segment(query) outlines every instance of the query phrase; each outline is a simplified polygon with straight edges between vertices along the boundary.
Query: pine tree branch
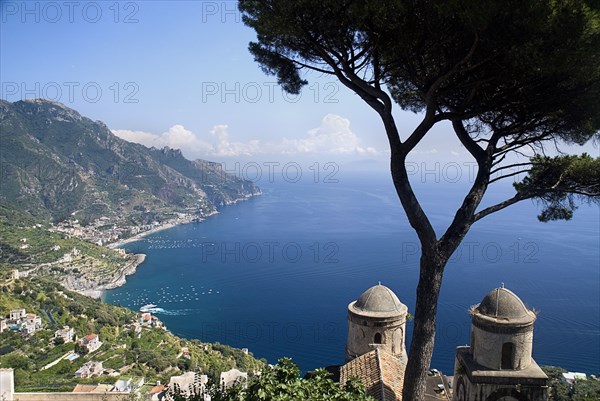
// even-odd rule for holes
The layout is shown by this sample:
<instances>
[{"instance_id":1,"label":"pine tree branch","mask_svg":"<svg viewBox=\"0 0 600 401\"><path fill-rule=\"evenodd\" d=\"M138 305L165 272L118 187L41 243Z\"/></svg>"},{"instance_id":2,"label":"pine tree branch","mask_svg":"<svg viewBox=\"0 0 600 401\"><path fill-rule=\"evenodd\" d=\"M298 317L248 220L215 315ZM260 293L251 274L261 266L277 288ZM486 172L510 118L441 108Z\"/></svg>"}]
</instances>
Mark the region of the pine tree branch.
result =
<instances>
[{"instance_id":1,"label":"pine tree branch","mask_svg":"<svg viewBox=\"0 0 600 401\"><path fill-rule=\"evenodd\" d=\"M529 196L525 196L518 192L515 196L504 201L484 209L479 212L475 213L473 217L474 221L475 222L490 214L494 213L525 199L529 199L534 197L533 195Z\"/></svg>"},{"instance_id":2,"label":"pine tree branch","mask_svg":"<svg viewBox=\"0 0 600 401\"><path fill-rule=\"evenodd\" d=\"M525 173L527 173L532 170L530 169L526 169L528 170L522 170L514 172L509 174L505 174L494 178L489 181L489 184L491 184L502 179L508 178L513 176Z\"/></svg>"},{"instance_id":3,"label":"pine tree branch","mask_svg":"<svg viewBox=\"0 0 600 401\"><path fill-rule=\"evenodd\" d=\"M527 166L532 165L532 162L526 162L522 163L516 163L504 166L491 170L490 173L492 175L499 171L509 168L516 167Z\"/></svg>"}]
</instances>

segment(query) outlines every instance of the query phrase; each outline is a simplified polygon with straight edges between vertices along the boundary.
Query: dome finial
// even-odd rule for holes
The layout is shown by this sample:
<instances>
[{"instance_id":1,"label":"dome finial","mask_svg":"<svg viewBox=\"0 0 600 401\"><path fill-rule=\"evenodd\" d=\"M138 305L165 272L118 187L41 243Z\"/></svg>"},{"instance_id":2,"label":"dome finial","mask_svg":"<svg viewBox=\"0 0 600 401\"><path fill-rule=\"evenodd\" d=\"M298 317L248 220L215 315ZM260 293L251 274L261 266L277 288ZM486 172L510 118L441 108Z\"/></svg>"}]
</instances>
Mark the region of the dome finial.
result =
<instances>
[{"instance_id":1,"label":"dome finial","mask_svg":"<svg viewBox=\"0 0 600 401\"><path fill-rule=\"evenodd\" d=\"M381 281L378 281L378 285L381 285Z\"/></svg>"},{"instance_id":2,"label":"dome finial","mask_svg":"<svg viewBox=\"0 0 600 401\"><path fill-rule=\"evenodd\" d=\"M501 288L505 288L504 282L501 282Z\"/></svg>"}]
</instances>

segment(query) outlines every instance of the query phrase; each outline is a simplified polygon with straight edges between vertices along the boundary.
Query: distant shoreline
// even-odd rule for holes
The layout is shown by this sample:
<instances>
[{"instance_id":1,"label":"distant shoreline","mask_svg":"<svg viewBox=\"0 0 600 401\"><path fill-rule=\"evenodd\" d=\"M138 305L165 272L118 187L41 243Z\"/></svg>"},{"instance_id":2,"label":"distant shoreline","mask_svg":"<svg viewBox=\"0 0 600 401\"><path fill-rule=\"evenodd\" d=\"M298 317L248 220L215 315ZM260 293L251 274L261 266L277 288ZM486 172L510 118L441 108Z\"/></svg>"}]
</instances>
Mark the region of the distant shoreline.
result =
<instances>
[{"instance_id":1,"label":"distant shoreline","mask_svg":"<svg viewBox=\"0 0 600 401\"><path fill-rule=\"evenodd\" d=\"M170 222L168 223L161 224L151 229L137 234L131 237L108 244L106 247L113 250L117 249L126 244L137 241L143 238L148 235L162 231L176 226L180 224L185 224L183 223L174 223Z\"/></svg>"},{"instance_id":2,"label":"distant shoreline","mask_svg":"<svg viewBox=\"0 0 600 401\"><path fill-rule=\"evenodd\" d=\"M207 218L221 213L217 210L212 212L194 220L173 222L171 221L160 224L149 230L138 233L131 237L124 239L105 245L103 246L114 250L129 243L137 241L149 235L183 224L187 224L193 222L203 222ZM226 206L234 205L242 201L246 201L249 199L262 195L261 191L250 194L240 198L237 198L227 203Z\"/></svg>"},{"instance_id":3,"label":"distant shoreline","mask_svg":"<svg viewBox=\"0 0 600 401\"><path fill-rule=\"evenodd\" d=\"M146 254L136 254L136 260L126 267L121 273L119 278L110 283L94 288L85 290L77 291L81 294L103 300L104 291L108 289L113 289L122 286L126 283L126 276L134 274L138 266L144 262ZM183 224L187 224L193 222L202 222L207 218L221 213L215 210L199 219L192 221L187 221L167 222L160 224L153 228L142 232L128 238L105 245L105 247L114 250L120 249L124 245L138 241L149 235ZM227 205L232 205L237 203L262 194L258 193L241 198L236 199Z\"/></svg>"},{"instance_id":4,"label":"distant shoreline","mask_svg":"<svg viewBox=\"0 0 600 401\"><path fill-rule=\"evenodd\" d=\"M217 210L197 220L191 221L182 221L172 222L172 221L160 224L153 228L139 233L131 237L124 239L105 245L105 247L115 250L126 244L140 240L148 235L152 234L183 224L187 224L193 222L202 222L208 217L215 215L219 213Z\"/></svg>"}]
</instances>

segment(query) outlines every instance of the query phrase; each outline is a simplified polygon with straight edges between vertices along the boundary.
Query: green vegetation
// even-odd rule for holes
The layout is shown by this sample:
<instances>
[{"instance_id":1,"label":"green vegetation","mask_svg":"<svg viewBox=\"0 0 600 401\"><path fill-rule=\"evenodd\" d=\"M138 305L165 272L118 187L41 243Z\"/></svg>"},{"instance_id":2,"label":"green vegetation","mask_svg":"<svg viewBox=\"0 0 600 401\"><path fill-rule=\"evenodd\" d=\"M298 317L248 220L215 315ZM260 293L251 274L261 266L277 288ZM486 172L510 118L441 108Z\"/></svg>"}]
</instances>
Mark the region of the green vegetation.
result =
<instances>
[{"instance_id":1,"label":"green vegetation","mask_svg":"<svg viewBox=\"0 0 600 401\"><path fill-rule=\"evenodd\" d=\"M541 368L548 375L549 381L549 401L597 401L600 397L600 380L596 379L580 380L576 381L572 386L561 380L562 374L567 372L565 369L553 366L546 366Z\"/></svg>"},{"instance_id":2,"label":"green vegetation","mask_svg":"<svg viewBox=\"0 0 600 401\"><path fill-rule=\"evenodd\" d=\"M123 265L123 258L118 252L75 238L69 238L62 234L48 231L49 225L5 205L0 205L0 268L4 270L21 266L33 266L39 264L55 262L65 254L75 248L80 250L83 255L96 260L105 259L106 264Z\"/></svg>"},{"instance_id":3,"label":"green vegetation","mask_svg":"<svg viewBox=\"0 0 600 401\"><path fill-rule=\"evenodd\" d=\"M0 278L7 278L11 270L27 271L37 276L49 278L73 288L79 289L95 288L110 283L120 276L122 271L135 260L134 255L124 255L114 250L56 232L51 232L47 223L40 222L27 213L18 211L4 205L0 205ZM63 260L64 254L70 254L69 260Z\"/></svg>"},{"instance_id":4,"label":"green vegetation","mask_svg":"<svg viewBox=\"0 0 600 401\"><path fill-rule=\"evenodd\" d=\"M357 381L350 382L343 388L329 377L329 373L322 369L314 371L309 379L299 377L300 370L289 358L281 358L275 367L265 369L259 376L251 380L247 388L240 385L232 387L226 391L218 391L211 397L215 401L278 401L293 400L316 401L373 401L371 397L367 395L364 387Z\"/></svg>"},{"instance_id":5,"label":"green vegetation","mask_svg":"<svg viewBox=\"0 0 600 401\"><path fill-rule=\"evenodd\" d=\"M528 175L521 182L513 184L519 196L535 195L544 206L542 212L537 218L544 223L553 220L570 220L577 208L576 201L599 203L598 196L592 197L588 195L600 189L600 179L598 175L600 168L600 158L594 158L584 152L582 155L564 155L552 158L546 156L538 155L532 158L532 165ZM545 189L559 183L565 186L574 188L578 187L578 190L572 192L566 191L549 191Z\"/></svg>"},{"instance_id":6,"label":"green vegetation","mask_svg":"<svg viewBox=\"0 0 600 401\"><path fill-rule=\"evenodd\" d=\"M118 307L69 291L57 284L44 279L35 278L5 281L0 287L0 314L5 318L12 309L23 308L42 317L43 328L29 337L23 337L20 333L8 330L0 334L0 367L11 367L15 369L15 384L18 391L70 391L77 383L104 382L112 383L119 378L106 376L89 379L74 379L74 372L88 361L102 361L104 369L113 369L122 375L145 377L147 383L159 380L164 383L172 376L188 370L199 369L217 383L220 372L234 368L251 372L262 368L264 364L241 351L224 345L203 343L199 341L181 339L160 328L154 327L144 327L137 334L132 323L136 321L139 314L125 308ZM45 370L40 369L70 351L78 351L76 343L63 343L54 340L54 331L66 325L74 328L78 339L92 333L98 334L103 344L97 351L83 355L72 362L64 360ZM189 359L181 355L182 347L188 347Z\"/></svg>"}]
</instances>

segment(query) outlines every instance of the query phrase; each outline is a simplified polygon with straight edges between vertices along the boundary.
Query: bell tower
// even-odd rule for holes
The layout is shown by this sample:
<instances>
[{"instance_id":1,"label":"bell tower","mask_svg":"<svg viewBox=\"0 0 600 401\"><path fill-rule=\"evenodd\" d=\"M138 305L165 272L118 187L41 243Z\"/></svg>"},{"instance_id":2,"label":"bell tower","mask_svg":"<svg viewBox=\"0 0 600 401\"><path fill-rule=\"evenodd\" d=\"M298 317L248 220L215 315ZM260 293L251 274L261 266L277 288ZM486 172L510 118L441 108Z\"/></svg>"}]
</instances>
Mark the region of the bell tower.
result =
<instances>
[{"instance_id":1,"label":"bell tower","mask_svg":"<svg viewBox=\"0 0 600 401\"><path fill-rule=\"evenodd\" d=\"M489 292L478 305L471 308L472 321L471 346L458 347L456 353L454 379L454 401L496 401L500 400L543 401L547 400L547 377L532 357L533 335L533 325L536 319L535 312L527 308L518 296L502 286Z\"/></svg>"},{"instance_id":2,"label":"bell tower","mask_svg":"<svg viewBox=\"0 0 600 401\"><path fill-rule=\"evenodd\" d=\"M390 289L379 284L366 290L359 298L348 305L348 335L346 349L346 363L377 348L383 349L406 364L407 359L405 344L405 329L407 313L407 308Z\"/></svg>"}]
</instances>

